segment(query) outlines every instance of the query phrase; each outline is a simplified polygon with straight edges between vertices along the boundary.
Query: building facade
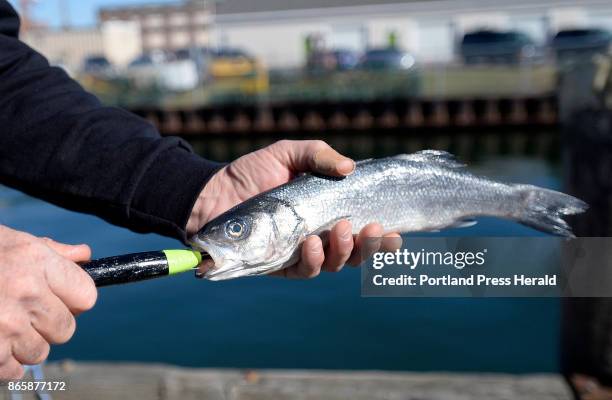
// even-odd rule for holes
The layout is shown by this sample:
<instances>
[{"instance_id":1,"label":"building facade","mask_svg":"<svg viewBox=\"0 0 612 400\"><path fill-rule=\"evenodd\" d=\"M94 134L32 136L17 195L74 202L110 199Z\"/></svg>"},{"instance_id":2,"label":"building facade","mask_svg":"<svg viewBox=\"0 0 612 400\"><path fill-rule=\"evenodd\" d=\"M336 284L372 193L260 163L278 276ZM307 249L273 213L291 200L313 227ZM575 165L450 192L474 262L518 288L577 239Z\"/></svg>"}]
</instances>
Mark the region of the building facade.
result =
<instances>
[{"instance_id":1,"label":"building facade","mask_svg":"<svg viewBox=\"0 0 612 400\"><path fill-rule=\"evenodd\" d=\"M85 59L92 56L105 56L113 65L124 66L136 57L141 54L142 48L139 25L126 21L111 21L100 28L60 29L36 29L25 32L20 36L23 41L46 56L50 63L63 66L70 72L77 72L82 66Z\"/></svg>"},{"instance_id":2,"label":"building facade","mask_svg":"<svg viewBox=\"0 0 612 400\"><path fill-rule=\"evenodd\" d=\"M124 21L136 23L140 26L140 35L142 42L142 52L154 50L171 50L188 47L209 45L209 35L213 8L207 0L191 0L168 4L155 4L126 7L103 8L99 10L99 21L102 27L109 22Z\"/></svg>"},{"instance_id":3,"label":"building facade","mask_svg":"<svg viewBox=\"0 0 612 400\"><path fill-rule=\"evenodd\" d=\"M96 55L104 55L105 52L103 39L99 30L94 28L89 28L85 29L59 30L31 30L21 35L21 39L30 46L45 55L51 64L64 66L69 72L74 72L78 70L84 59L89 56Z\"/></svg>"}]
</instances>

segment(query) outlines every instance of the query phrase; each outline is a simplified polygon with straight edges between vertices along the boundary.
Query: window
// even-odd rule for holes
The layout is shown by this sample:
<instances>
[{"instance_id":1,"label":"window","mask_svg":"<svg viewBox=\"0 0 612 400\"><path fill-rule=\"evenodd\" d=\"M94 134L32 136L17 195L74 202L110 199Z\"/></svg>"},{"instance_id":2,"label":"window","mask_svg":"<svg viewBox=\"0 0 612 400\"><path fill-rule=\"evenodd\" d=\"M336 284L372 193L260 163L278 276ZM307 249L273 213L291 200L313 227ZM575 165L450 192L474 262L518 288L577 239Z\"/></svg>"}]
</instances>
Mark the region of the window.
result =
<instances>
[{"instance_id":1,"label":"window","mask_svg":"<svg viewBox=\"0 0 612 400\"><path fill-rule=\"evenodd\" d=\"M186 26L188 23L188 15L185 13L172 13L170 17L170 25L175 26Z\"/></svg>"},{"instance_id":2,"label":"window","mask_svg":"<svg viewBox=\"0 0 612 400\"><path fill-rule=\"evenodd\" d=\"M211 18L209 13L204 11L197 11L193 16L193 21L196 26L201 26L205 25L209 23Z\"/></svg>"},{"instance_id":3,"label":"window","mask_svg":"<svg viewBox=\"0 0 612 400\"><path fill-rule=\"evenodd\" d=\"M165 47L166 43L166 39L164 34L162 33L151 33L146 36L146 41L149 48L160 48Z\"/></svg>"},{"instance_id":4,"label":"window","mask_svg":"<svg viewBox=\"0 0 612 400\"><path fill-rule=\"evenodd\" d=\"M190 36L188 32L182 31L177 31L172 33L171 38L171 43L174 48L178 48L187 46L189 44L190 40Z\"/></svg>"},{"instance_id":5,"label":"window","mask_svg":"<svg viewBox=\"0 0 612 400\"><path fill-rule=\"evenodd\" d=\"M164 16L160 14L151 14L153 15L149 15L144 18L144 26L149 28L153 28L162 27L164 24Z\"/></svg>"}]
</instances>

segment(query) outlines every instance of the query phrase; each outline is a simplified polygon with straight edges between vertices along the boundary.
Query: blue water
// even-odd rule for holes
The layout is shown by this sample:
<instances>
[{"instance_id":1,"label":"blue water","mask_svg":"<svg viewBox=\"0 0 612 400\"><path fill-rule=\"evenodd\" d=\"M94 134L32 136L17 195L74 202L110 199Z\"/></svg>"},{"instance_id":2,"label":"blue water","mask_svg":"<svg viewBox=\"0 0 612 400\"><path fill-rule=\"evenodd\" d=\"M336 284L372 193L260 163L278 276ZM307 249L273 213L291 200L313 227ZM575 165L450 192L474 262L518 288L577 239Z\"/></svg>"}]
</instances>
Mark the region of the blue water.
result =
<instances>
[{"instance_id":1,"label":"blue water","mask_svg":"<svg viewBox=\"0 0 612 400\"><path fill-rule=\"evenodd\" d=\"M560 313L558 299L456 299L360 298L360 275L357 269L345 268L340 274L323 274L315 280L295 281L266 277L219 282L197 281L190 274L100 290L98 303L93 310L79 317L77 333L68 344L52 347L51 359L148 361L202 367L276 368L321 368L525 372L557 371ZM95 217L70 212L28 197L9 189L0 188L0 224L70 243L89 243L96 257L181 246L177 241L159 236L135 234L125 229L114 227ZM509 180L536 184L551 188L560 187L556 170L545 162L527 159L494 159L478 165L480 171ZM449 234L490 235L531 235L534 231L513 223L491 219L481 219L479 225Z\"/></svg>"}]
</instances>

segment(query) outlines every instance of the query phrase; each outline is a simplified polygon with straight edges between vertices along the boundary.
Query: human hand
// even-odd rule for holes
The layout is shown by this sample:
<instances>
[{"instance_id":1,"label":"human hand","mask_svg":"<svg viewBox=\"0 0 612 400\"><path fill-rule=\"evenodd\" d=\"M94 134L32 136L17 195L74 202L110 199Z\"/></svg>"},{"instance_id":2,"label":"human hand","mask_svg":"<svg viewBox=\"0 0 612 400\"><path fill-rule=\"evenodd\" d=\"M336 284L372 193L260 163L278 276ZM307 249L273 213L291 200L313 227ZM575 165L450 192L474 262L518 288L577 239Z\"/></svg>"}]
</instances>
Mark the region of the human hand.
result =
<instances>
[{"instance_id":1,"label":"human hand","mask_svg":"<svg viewBox=\"0 0 612 400\"><path fill-rule=\"evenodd\" d=\"M341 155L324 142L317 140L295 141L283 140L239 158L216 173L206 185L198 197L187 225L187 231L189 235L195 234L205 223L236 205L262 192L286 183L302 172L312 172L339 177L350 175L356 166L352 160ZM309 236L302 245L300 261L294 265L272 274L292 278L309 278L317 276L321 270L335 272L340 271L345 264L358 265L377 251L394 251L402 241L397 233L384 234L383 227L378 223L373 223L364 227L358 235L353 235L350 220L341 220L330 231L328 244L324 250L321 238L317 236ZM384 237L394 240L367 240L371 238L379 238Z\"/></svg>"},{"instance_id":2,"label":"human hand","mask_svg":"<svg viewBox=\"0 0 612 400\"><path fill-rule=\"evenodd\" d=\"M20 379L23 374L22 364L38 364L46 359L50 350L50 344L64 343L70 339L76 328L74 316L93 307L97 296L95 285L87 273L75 263L89 260L91 252L88 246L62 244L46 238L38 238L0 225L0 380Z\"/></svg>"}]
</instances>

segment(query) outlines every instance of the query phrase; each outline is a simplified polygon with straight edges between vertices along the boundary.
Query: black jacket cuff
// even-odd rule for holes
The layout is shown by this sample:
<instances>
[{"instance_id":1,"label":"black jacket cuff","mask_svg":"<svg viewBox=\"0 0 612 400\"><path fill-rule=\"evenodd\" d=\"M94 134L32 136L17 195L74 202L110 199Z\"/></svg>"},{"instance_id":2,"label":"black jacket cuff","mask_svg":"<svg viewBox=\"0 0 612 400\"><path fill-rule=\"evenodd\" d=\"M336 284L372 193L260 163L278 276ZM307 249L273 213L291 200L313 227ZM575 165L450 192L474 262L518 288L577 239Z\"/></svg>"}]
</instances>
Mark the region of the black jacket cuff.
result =
<instances>
[{"instance_id":1,"label":"black jacket cuff","mask_svg":"<svg viewBox=\"0 0 612 400\"><path fill-rule=\"evenodd\" d=\"M179 146L169 148L161 152L154 158L140 180L134 194L128 211L132 229L154 232L175 237L186 243L186 225L199 194L212 175L225 165L207 160L191 152L187 146L180 142Z\"/></svg>"}]
</instances>

